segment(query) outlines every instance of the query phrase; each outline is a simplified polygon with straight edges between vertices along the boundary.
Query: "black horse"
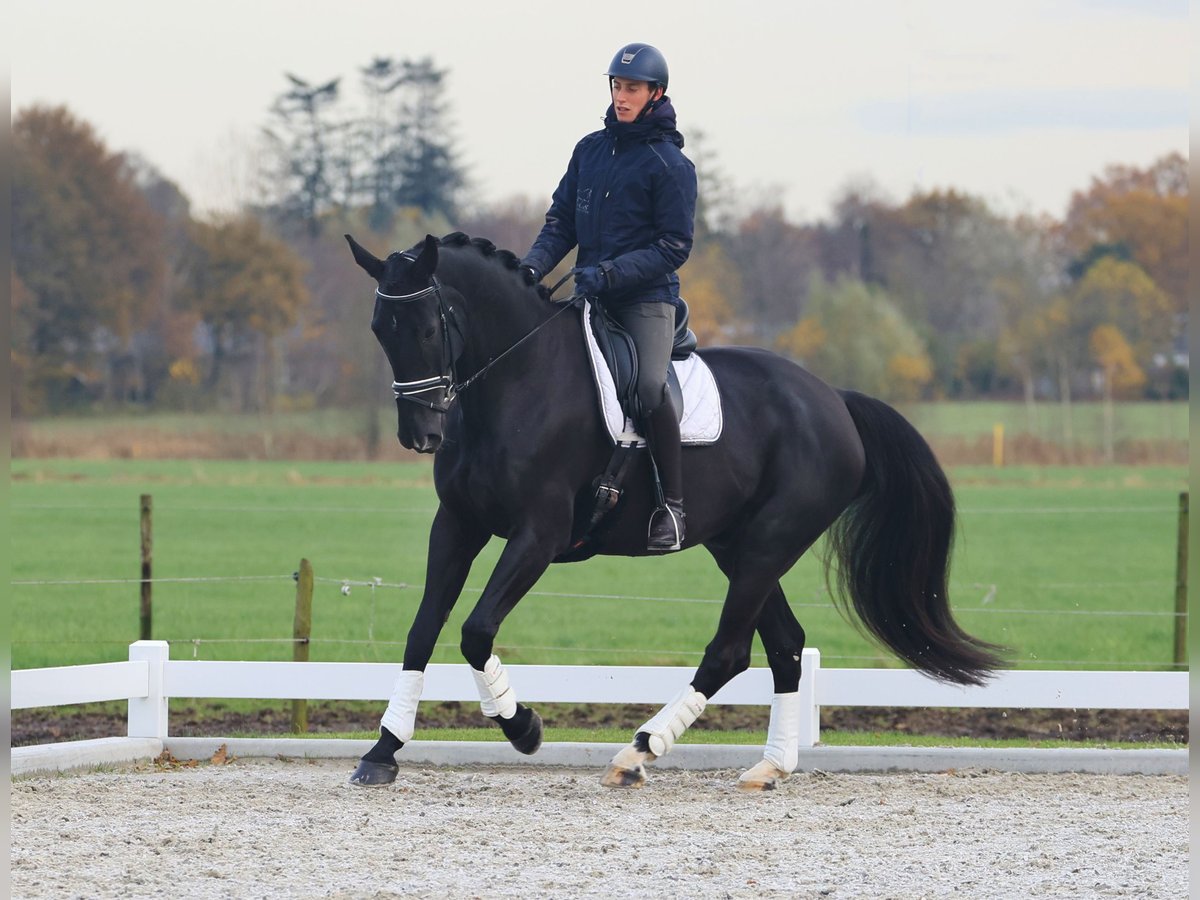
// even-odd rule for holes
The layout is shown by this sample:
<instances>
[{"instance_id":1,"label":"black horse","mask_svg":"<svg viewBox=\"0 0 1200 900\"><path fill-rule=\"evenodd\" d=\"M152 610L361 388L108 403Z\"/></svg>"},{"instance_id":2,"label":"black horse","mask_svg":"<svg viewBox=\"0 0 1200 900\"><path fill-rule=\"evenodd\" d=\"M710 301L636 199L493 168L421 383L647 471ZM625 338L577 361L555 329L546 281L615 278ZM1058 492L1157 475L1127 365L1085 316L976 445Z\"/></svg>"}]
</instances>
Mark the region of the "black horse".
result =
<instances>
[{"instance_id":1,"label":"black horse","mask_svg":"<svg viewBox=\"0 0 1200 900\"><path fill-rule=\"evenodd\" d=\"M996 648L965 633L952 618L947 592L947 570L955 522L952 491L929 446L904 418L883 402L852 391L836 391L799 366L763 349L719 347L699 351L712 370L723 398L724 431L715 444L683 449L688 546L704 545L730 581L719 624L690 685L640 729L603 775L605 785L641 785L645 763L666 752L719 689L748 666L756 629L767 653L775 690L765 759L741 777L744 789L770 789L796 767L800 663L805 634L785 599L779 580L827 530L841 593L870 633L905 662L936 678L960 684L978 684L1001 663ZM425 668L475 557L494 534L508 541L478 603L463 624L460 647L477 680L484 714L495 719L518 751L533 753L541 743L541 719L517 700L492 644L504 619L552 562L569 559L579 516L592 508L593 481L609 461L613 447L599 416L577 308L550 302L547 290L524 283L513 254L457 232L379 260L346 235L356 261L377 283L371 326L393 369L401 445L435 455L434 476L440 503L431 529L424 594L407 640L401 676L382 722L380 739L350 779L359 784L389 784L399 771L393 754L411 737ZM628 476L626 496L592 553L629 556L646 555L645 525L652 507L650 465L643 457Z\"/></svg>"}]
</instances>

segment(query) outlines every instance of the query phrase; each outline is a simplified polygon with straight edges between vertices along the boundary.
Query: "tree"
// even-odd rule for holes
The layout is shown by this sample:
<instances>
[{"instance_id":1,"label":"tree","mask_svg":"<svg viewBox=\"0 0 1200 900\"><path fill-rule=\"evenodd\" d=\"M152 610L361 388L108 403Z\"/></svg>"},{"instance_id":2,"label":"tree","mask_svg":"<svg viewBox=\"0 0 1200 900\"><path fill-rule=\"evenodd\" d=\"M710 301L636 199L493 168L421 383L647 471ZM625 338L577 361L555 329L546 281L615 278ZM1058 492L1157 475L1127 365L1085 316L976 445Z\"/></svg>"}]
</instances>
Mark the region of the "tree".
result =
<instances>
[{"instance_id":1,"label":"tree","mask_svg":"<svg viewBox=\"0 0 1200 900\"><path fill-rule=\"evenodd\" d=\"M787 222L781 206L758 208L740 222L736 230L722 239L725 253L740 274L741 293L733 299L736 311L749 335L766 346L773 344L780 334L804 315L808 278L816 270L817 254L815 236L812 231Z\"/></svg>"},{"instance_id":2,"label":"tree","mask_svg":"<svg viewBox=\"0 0 1200 900\"><path fill-rule=\"evenodd\" d=\"M34 106L19 112L13 124L14 160L12 195L14 273L21 286L23 300L15 311L14 335L21 335L25 345L15 349L19 372L28 379L24 400L31 410L43 402L57 407L72 389L88 394L101 384L107 396L113 397L112 365L129 352L131 340L139 324L162 298L165 272L162 219L150 208L125 157L110 151L90 127L65 108Z\"/></svg>"},{"instance_id":3,"label":"tree","mask_svg":"<svg viewBox=\"0 0 1200 900\"><path fill-rule=\"evenodd\" d=\"M436 68L429 57L415 62L407 60L400 63L402 73L401 90L400 146L395 159L397 182L394 198L397 206L413 206L428 214L440 214L453 219L457 210L457 197L466 180L457 160L446 119L448 105L444 99L446 70Z\"/></svg>"},{"instance_id":4,"label":"tree","mask_svg":"<svg viewBox=\"0 0 1200 900\"><path fill-rule=\"evenodd\" d=\"M1137 263L1171 300L1173 310L1181 319L1175 332L1182 335L1183 319L1187 314L1188 258L1188 162L1181 154L1171 153L1144 169L1127 166L1109 166L1101 178L1094 178L1088 190L1074 194L1062 228L1065 242L1077 261L1076 277L1082 277L1091 263L1104 256L1113 256Z\"/></svg>"},{"instance_id":5,"label":"tree","mask_svg":"<svg viewBox=\"0 0 1200 900\"><path fill-rule=\"evenodd\" d=\"M336 127L329 114L338 97L340 78L316 86L290 73L284 73L291 85L287 91L277 97L271 109L276 126L264 129L265 135L276 156L272 209L277 219L285 226L299 226L312 237L320 233L320 216L331 207L333 199L333 170L331 145Z\"/></svg>"},{"instance_id":6,"label":"tree","mask_svg":"<svg viewBox=\"0 0 1200 900\"><path fill-rule=\"evenodd\" d=\"M186 267L186 283L180 299L183 305L197 315L209 331L211 360L207 383L210 388L220 388L228 362L239 365L243 377L232 384L235 405L245 411L272 408L278 360L276 340L298 320L299 313L311 300L303 282L304 264L283 242L265 233L258 219L244 217L214 222L194 222L192 228L192 251Z\"/></svg>"},{"instance_id":7,"label":"tree","mask_svg":"<svg viewBox=\"0 0 1200 900\"><path fill-rule=\"evenodd\" d=\"M1155 356L1170 352L1173 328L1171 300L1137 264L1109 257L1097 261L1073 288L1069 296L1070 307L1069 316L1081 359L1085 358L1085 348L1093 331L1100 325L1114 325L1129 341L1136 358L1146 365L1152 365Z\"/></svg>"},{"instance_id":8,"label":"tree","mask_svg":"<svg viewBox=\"0 0 1200 900\"><path fill-rule=\"evenodd\" d=\"M1104 448L1105 460L1111 463L1114 459L1114 420L1113 399L1114 393L1134 391L1146 383L1146 376L1134 359L1131 348L1117 327L1110 325L1100 325L1092 331L1090 338L1091 355L1100 368L1103 386L1104 422Z\"/></svg>"},{"instance_id":9,"label":"tree","mask_svg":"<svg viewBox=\"0 0 1200 900\"><path fill-rule=\"evenodd\" d=\"M915 400L933 377L931 362L919 336L884 291L854 279L842 278L832 285L815 275L809 290L808 314L780 337L777 348L808 367L816 374L835 385L849 387L890 400Z\"/></svg>"},{"instance_id":10,"label":"tree","mask_svg":"<svg viewBox=\"0 0 1200 900\"><path fill-rule=\"evenodd\" d=\"M702 345L729 343L734 337L734 320L731 300L740 294L739 274L730 263L720 243L709 240L694 248L688 261L679 273L682 295L689 307L689 325Z\"/></svg>"}]
</instances>

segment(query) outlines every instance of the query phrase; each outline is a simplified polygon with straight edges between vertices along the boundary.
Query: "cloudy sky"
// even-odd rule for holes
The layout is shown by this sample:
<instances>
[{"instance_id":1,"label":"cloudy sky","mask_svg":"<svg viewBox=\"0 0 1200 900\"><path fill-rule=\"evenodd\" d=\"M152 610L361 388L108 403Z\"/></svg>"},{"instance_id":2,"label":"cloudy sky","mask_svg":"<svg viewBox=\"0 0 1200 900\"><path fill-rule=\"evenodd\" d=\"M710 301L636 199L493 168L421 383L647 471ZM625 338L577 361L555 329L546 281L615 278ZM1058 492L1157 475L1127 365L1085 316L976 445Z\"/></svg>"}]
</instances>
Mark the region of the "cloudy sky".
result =
<instances>
[{"instance_id":1,"label":"cloudy sky","mask_svg":"<svg viewBox=\"0 0 1200 900\"><path fill-rule=\"evenodd\" d=\"M622 43L638 40L656 44L671 63L671 94L685 136L700 129L717 166L747 204L776 198L798 222L824 217L837 193L852 182L871 181L887 196L901 201L914 189L954 187L982 196L1004 210L1063 214L1071 194L1112 163L1146 165L1168 151L1188 152L1190 26L1187 0L1010 0L982 3L953 0L771 0L655 0L625 4L459 0L207 0L203 3L160 0L14 0L9 9L13 113L31 103L65 104L95 127L112 149L136 150L180 185L200 209L225 207L247 199L246 177L254 144L273 98L285 89L284 71L316 83L342 76L348 102L357 102L357 71L377 56L424 57L449 70L448 92L455 134L472 182L470 199L486 203L519 194L547 202L576 140L598 126L607 102L604 68Z\"/></svg>"}]
</instances>

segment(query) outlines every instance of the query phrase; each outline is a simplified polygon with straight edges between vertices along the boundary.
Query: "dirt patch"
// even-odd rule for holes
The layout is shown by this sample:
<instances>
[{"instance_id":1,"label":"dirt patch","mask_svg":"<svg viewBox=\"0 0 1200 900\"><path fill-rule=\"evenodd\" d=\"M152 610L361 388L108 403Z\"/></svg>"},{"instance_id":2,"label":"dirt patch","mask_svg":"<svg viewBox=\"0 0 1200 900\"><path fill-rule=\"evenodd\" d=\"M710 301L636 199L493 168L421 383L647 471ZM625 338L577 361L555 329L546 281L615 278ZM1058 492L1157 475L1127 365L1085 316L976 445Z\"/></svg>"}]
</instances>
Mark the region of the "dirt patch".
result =
<instances>
[{"instance_id":1,"label":"dirt patch","mask_svg":"<svg viewBox=\"0 0 1200 900\"><path fill-rule=\"evenodd\" d=\"M351 763L238 760L228 764L173 768L148 765L115 771L16 779L11 788L11 892L21 898L179 896L192 898L571 897L1110 897L1184 898L1189 894L1188 790L1186 777L1001 774L969 770L935 775L795 775L770 795L742 795L733 787L738 772L652 771L645 789L605 790L592 769L474 767L434 769L402 765L395 785L362 789L346 784Z\"/></svg>"},{"instance_id":2,"label":"dirt patch","mask_svg":"<svg viewBox=\"0 0 1200 900\"><path fill-rule=\"evenodd\" d=\"M1189 742L1189 727L1187 711L936 709L932 708L823 708L821 716L822 730L1005 739ZM89 708L13 710L11 721L13 746L124 735L127 717L122 709L110 704L106 709ZM175 705L171 708L169 730L175 736L225 736L235 734L284 734L290 731L290 705L266 706L248 713L208 706ZM632 731L656 712L658 707L642 705L593 704L589 705L537 704L537 710L548 727L615 727ZM308 715L311 732L370 731L376 729L384 704L310 702ZM765 730L769 716L766 707L709 707L693 728L717 730ZM485 723L476 704L449 702L420 704L417 727L477 727Z\"/></svg>"}]
</instances>

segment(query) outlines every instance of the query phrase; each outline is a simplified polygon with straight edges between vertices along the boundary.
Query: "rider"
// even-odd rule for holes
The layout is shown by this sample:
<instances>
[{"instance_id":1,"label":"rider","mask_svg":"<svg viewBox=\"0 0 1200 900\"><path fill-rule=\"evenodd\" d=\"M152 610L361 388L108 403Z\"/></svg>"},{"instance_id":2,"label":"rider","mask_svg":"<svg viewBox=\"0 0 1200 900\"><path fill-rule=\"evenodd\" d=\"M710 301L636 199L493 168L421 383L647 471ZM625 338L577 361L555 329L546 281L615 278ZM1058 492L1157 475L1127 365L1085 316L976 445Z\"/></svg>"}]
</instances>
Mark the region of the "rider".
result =
<instances>
[{"instance_id":1,"label":"rider","mask_svg":"<svg viewBox=\"0 0 1200 900\"><path fill-rule=\"evenodd\" d=\"M684 143L670 99L666 95L669 71L664 56L650 44L631 43L618 50L607 71L612 101L602 130L587 135L576 145L565 175L556 189L541 232L521 262L529 283L536 283L578 245L575 281L577 292L595 299L633 337L639 362L637 392L642 428L659 473L665 504L653 511L648 530L648 550L664 552L680 549L684 536L681 451L678 418L666 382L679 301L679 281L676 271L687 259L692 247L697 184L694 166L681 152Z\"/></svg>"}]
</instances>

